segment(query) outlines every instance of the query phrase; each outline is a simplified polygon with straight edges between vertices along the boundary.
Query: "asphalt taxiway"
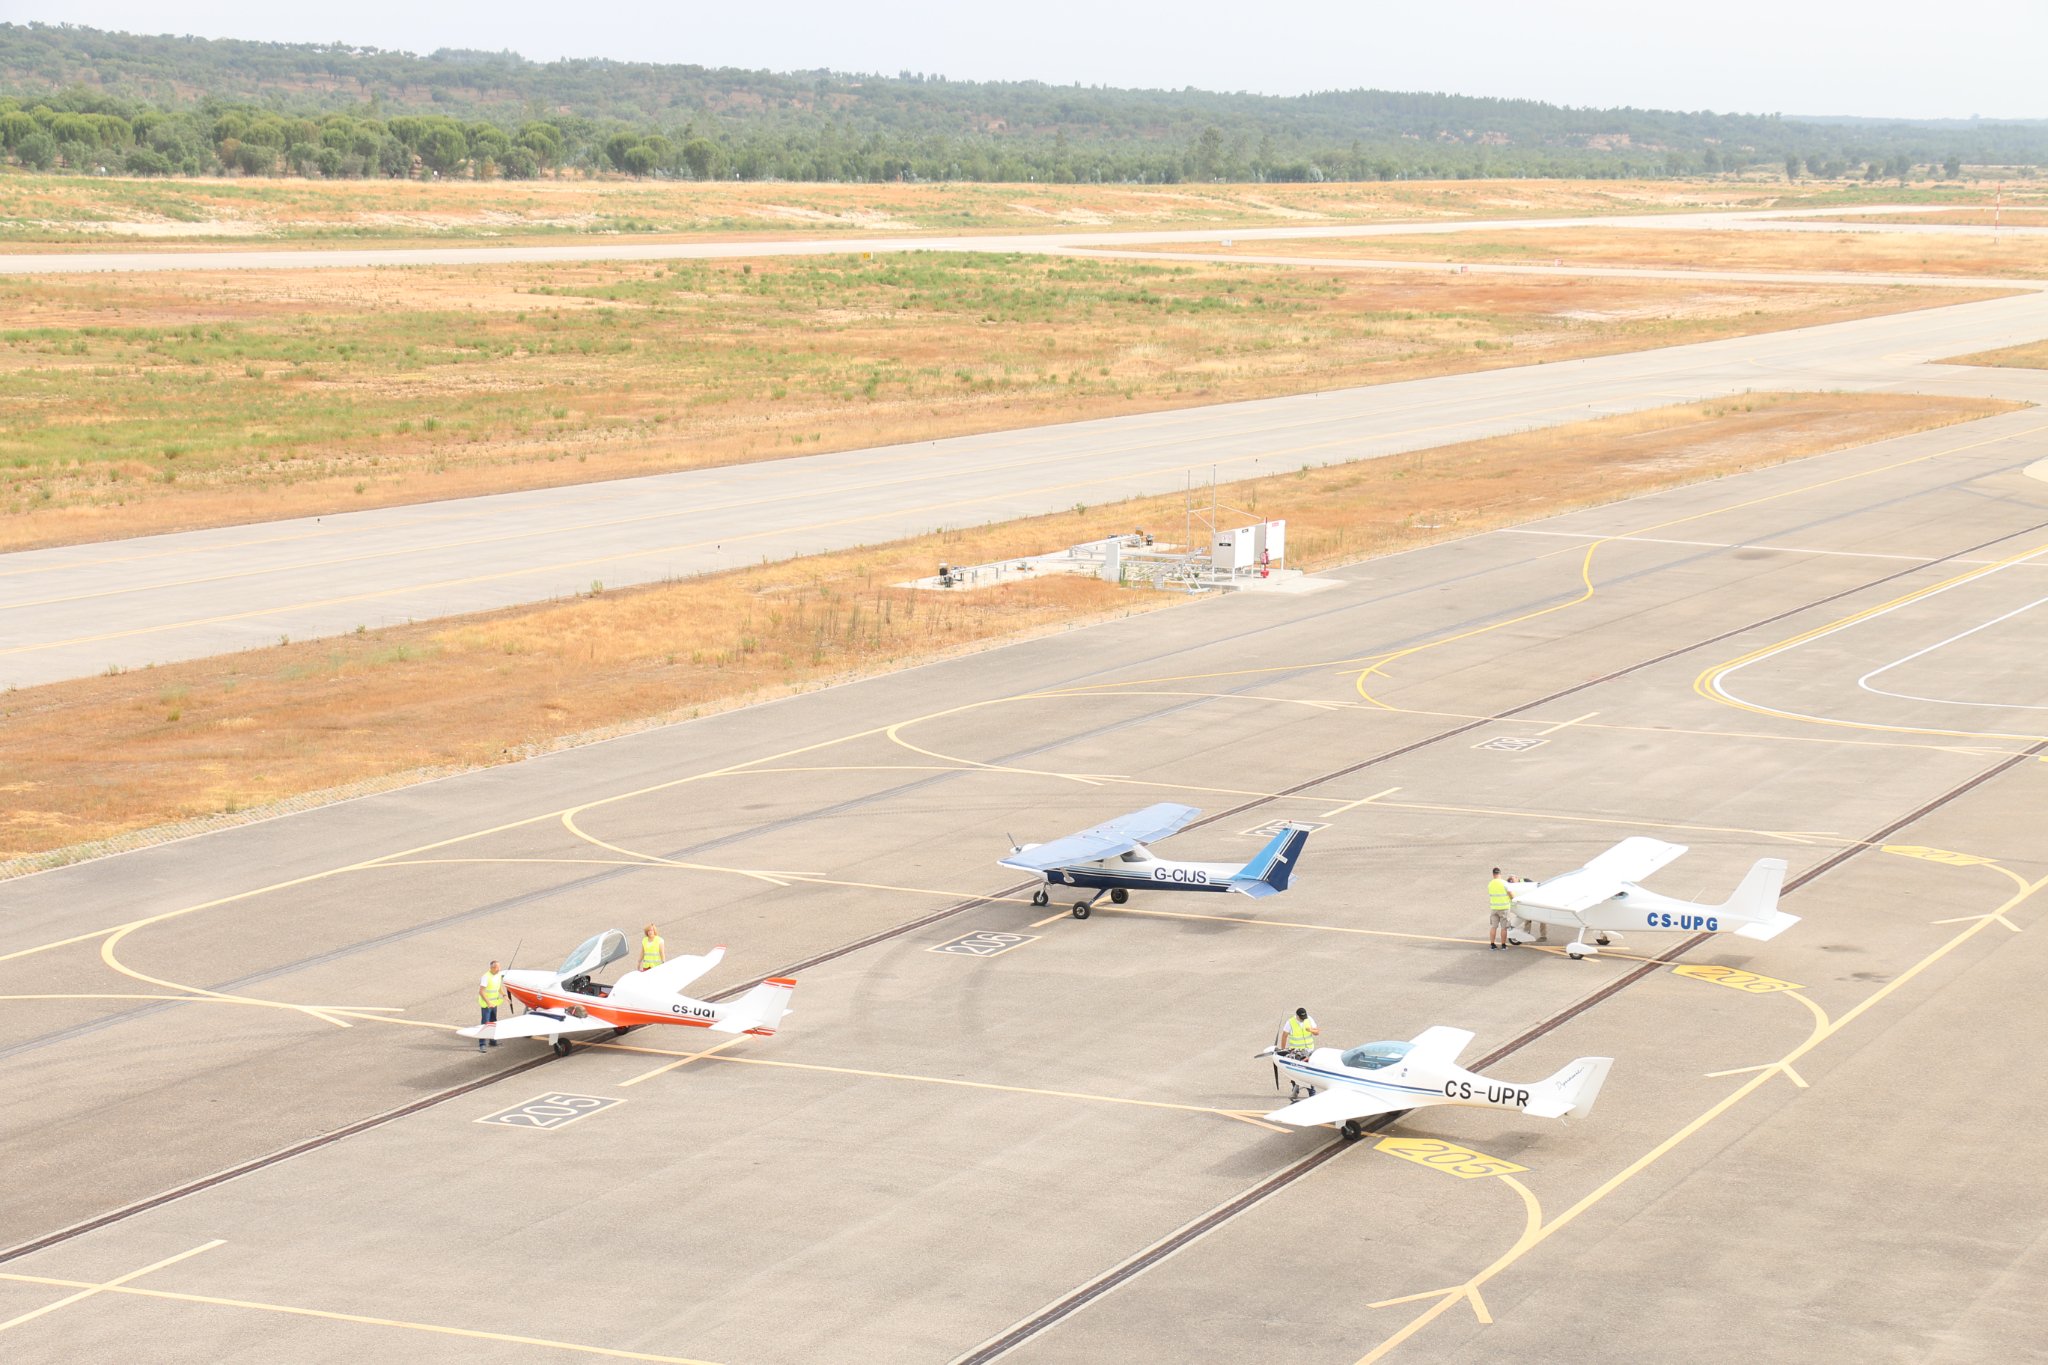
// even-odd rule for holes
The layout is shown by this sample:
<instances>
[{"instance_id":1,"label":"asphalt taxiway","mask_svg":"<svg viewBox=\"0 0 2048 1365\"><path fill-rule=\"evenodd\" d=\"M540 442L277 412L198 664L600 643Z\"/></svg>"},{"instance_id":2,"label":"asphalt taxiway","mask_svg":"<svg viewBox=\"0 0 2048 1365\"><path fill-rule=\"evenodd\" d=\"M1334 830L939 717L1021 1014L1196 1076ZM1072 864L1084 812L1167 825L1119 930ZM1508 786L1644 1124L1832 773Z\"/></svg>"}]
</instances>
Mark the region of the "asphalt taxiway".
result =
<instances>
[{"instance_id":1,"label":"asphalt taxiway","mask_svg":"<svg viewBox=\"0 0 2048 1365\"><path fill-rule=\"evenodd\" d=\"M570 596L598 581L611 589L1070 508L1074 506L1364 459L1767 387L1893 389L2048 400L2048 374L2021 369L1933 364L1944 358L2028 342L2048 333L2048 295L2036 283L2011 296L1827 325L1633 353L677 473L0 555L0 686L26 686L269 645Z\"/></svg>"},{"instance_id":2,"label":"asphalt taxiway","mask_svg":"<svg viewBox=\"0 0 2048 1365\"><path fill-rule=\"evenodd\" d=\"M2048 485L2023 473L2048 448L2048 417L2021 411L1355 565L1327 592L1201 602L1 885L0 1348L13 1360L274 1359L855 1361L1203 1359L1984 1360L2038 1355L2030 1308L2045 1284L2036 1213L2048 1189L2028 1026L2043 960ZM551 962L592 931L656 921L674 952L730 944L711 993L794 968L795 1012L773 1040L646 1029L554 1059L516 1044L482 1056L459 1037L485 958ZM1297 1003L1347 1044L1451 1023L1479 1034L1467 1063L1506 1080L1539 1079L1578 1054L1618 1059L1593 1116L1565 1124L1447 1108L1422 1111L1352 1144L1263 1122L1280 1097L1255 1052ZM1482 946L1487 869L1547 876L1637 832L1692 846L1651 884L1680 896L1723 894L1757 856L1787 858L1798 926L1774 942L1634 935L1593 961ZM1042 839L1165 798L1209 812L1166 849L1248 857L1272 820L1318 822L1293 891L1270 901L1143 895L1077 922L993 865L1010 836ZM559 1128L489 1120L569 1110Z\"/></svg>"}]
</instances>

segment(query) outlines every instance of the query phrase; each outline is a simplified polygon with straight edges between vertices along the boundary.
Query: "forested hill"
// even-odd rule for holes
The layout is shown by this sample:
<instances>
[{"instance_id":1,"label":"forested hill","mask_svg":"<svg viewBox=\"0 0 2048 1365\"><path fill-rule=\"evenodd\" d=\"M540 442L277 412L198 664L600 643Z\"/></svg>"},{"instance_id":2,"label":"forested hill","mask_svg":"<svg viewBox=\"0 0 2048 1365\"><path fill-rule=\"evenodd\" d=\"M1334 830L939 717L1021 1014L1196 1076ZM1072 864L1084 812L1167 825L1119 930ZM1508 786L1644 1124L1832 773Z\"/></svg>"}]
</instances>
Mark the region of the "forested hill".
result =
<instances>
[{"instance_id":1,"label":"forested hill","mask_svg":"<svg viewBox=\"0 0 2048 1365\"><path fill-rule=\"evenodd\" d=\"M781 73L587 59L535 63L508 52L442 50L426 56L364 48L117 34L66 25L0 24L0 140L15 160L48 166L133 160L125 169L309 174L530 173L556 166L662 175L808 179L1355 179L1397 176L1695 174L1767 164L1812 174L1956 174L1966 166L2048 165L2048 126L2037 124L1800 121L1765 115L1574 109L1527 101L1358 90L1293 97L955 81L919 74ZM439 146L419 145L436 128Z\"/></svg>"}]
</instances>

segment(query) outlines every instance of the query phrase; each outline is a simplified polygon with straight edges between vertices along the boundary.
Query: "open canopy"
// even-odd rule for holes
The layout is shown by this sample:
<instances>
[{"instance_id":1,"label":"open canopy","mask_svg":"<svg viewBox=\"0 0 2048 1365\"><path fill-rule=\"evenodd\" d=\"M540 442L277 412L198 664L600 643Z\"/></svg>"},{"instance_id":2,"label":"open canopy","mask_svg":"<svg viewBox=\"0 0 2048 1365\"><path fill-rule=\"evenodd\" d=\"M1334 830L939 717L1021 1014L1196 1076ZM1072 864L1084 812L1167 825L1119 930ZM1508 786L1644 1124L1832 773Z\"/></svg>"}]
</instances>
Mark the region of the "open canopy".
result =
<instances>
[{"instance_id":1,"label":"open canopy","mask_svg":"<svg viewBox=\"0 0 2048 1365\"><path fill-rule=\"evenodd\" d=\"M629 950L626 938L622 931L611 929L588 938L572 952L557 971L557 979L564 979L595 973L603 967L626 956Z\"/></svg>"}]
</instances>

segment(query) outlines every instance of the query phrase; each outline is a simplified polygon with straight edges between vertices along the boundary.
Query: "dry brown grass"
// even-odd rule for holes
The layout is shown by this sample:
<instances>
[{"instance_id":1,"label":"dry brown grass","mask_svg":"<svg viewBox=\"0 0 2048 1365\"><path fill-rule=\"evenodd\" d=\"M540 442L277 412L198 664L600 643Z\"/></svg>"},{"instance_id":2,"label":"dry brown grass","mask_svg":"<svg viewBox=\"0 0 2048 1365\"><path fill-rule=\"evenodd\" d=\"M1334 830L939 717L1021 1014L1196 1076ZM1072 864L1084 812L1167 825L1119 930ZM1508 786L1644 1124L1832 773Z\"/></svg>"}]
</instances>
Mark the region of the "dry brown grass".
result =
<instances>
[{"instance_id":1,"label":"dry brown grass","mask_svg":"<svg viewBox=\"0 0 2048 1365\"><path fill-rule=\"evenodd\" d=\"M1354 222L1768 208L1844 199L1841 187L1727 182L1512 180L1276 185L824 185L777 183L663 183L616 180L466 181L139 180L0 172L0 243L13 250L81 247L134 249L232 245L322 246L360 242L387 245L466 241L488 244L623 235L645 240L845 234L1274 225L1308 221ZM1991 189L1949 191L1958 201L1988 200Z\"/></svg>"},{"instance_id":2,"label":"dry brown grass","mask_svg":"<svg viewBox=\"0 0 2048 1365\"><path fill-rule=\"evenodd\" d=\"M916 253L861 262L853 257L735 262L142 275L0 280L0 549L87 541L772 458L1665 346L1957 302L1954 292L1887 287L1365 273L1244 265Z\"/></svg>"},{"instance_id":3,"label":"dry brown grass","mask_svg":"<svg viewBox=\"0 0 2048 1365\"><path fill-rule=\"evenodd\" d=\"M1177 494L555 604L15 691L0 697L0 856L53 849L165 822L237 809L398 772L499 763L589 731L780 695L1095 616L1161 609L1183 599L1067 577L961 594L918 593L888 586L929 572L936 561L975 563L1046 550L1139 525L1179 525L1184 507ZM2002 411L2012 404L1895 394L1764 394L1669 408L1224 487L1225 502L1288 519L1295 563L1313 569L1471 531Z\"/></svg>"},{"instance_id":4,"label":"dry brown grass","mask_svg":"<svg viewBox=\"0 0 2048 1365\"><path fill-rule=\"evenodd\" d=\"M2040 341L2019 346L1976 353L1950 358L1941 363L1968 364L1984 366L2048 369L2048 341Z\"/></svg>"},{"instance_id":5,"label":"dry brown grass","mask_svg":"<svg viewBox=\"0 0 2048 1365\"><path fill-rule=\"evenodd\" d=\"M1989 206L1956 208L1942 211L1881 213L1854 216L1853 222L1978 226L2031 227L2048 226L2048 208L2008 204L1999 209ZM1822 215L1810 218L1802 217L1796 221L1823 221L1841 223L1841 218Z\"/></svg>"},{"instance_id":6,"label":"dry brown grass","mask_svg":"<svg viewBox=\"0 0 2048 1365\"><path fill-rule=\"evenodd\" d=\"M1229 248L1200 248L1204 256L1279 257L1318 259L1364 259L1528 265L1602 266L1690 270L1827 271L2030 278L2048 274L2048 237L1978 235L1739 230L1614 229L1589 227L1312 241L1238 243ZM1144 247L1133 250L1168 252L1188 248Z\"/></svg>"}]
</instances>

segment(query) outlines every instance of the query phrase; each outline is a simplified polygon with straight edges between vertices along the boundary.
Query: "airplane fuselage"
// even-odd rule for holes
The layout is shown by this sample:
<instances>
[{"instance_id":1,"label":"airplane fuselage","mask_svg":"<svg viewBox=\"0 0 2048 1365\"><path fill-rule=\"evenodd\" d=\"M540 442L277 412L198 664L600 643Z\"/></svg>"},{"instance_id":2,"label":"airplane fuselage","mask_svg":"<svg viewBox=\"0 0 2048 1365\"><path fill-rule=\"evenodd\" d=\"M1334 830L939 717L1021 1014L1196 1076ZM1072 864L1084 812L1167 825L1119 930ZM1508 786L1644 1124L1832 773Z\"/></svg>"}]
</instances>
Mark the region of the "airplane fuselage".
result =
<instances>
[{"instance_id":1,"label":"airplane fuselage","mask_svg":"<svg viewBox=\"0 0 2048 1365\"><path fill-rule=\"evenodd\" d=\"M1046 884L1094 890L1157 890L1203 892L1230 892L1230 880L1242 873L1242 865L1162 861L1138 849L1123 857L1045 870L1044 877Z\"/></svg>"},{"instance_id":2,"label":"airplane fuselage","mask_svg":"<svg viewBox=\"0 0 2048 1365\"><path fill-rule=\"evenodd\" d=\"M1602 933L1625 933L1638 931L1719 932L1750 921L1729 919L1710 907L1668 897L1631 885L1616 895L1577 912L1542 905L1541 901L1515 899L1513 912L1518 918L1569 929L1583 928Z\"/></svg>"},{"instance_id":3,"label":"airplane fuselage","mask_svg":"<svg viewBox=\"0 0 2048 1365\"><path fill-rule=\"evenodd\" d=\"M1277 1065L1293 1080L1322 1090L1336 1085L1356 1088L1378 1096L1399 1096L1409 1108L1448 1104L1521 1110L1527 1107L1534 1087L1484 1078L1457 1067L1441 1068L1399 1063L1377 1070L1363 1070L1343 1065L1341 1048L1317 1048L1304 1060L1276 1054Z\"/></svg>"},{"instance_id":4,"label":"airplane fuselage","mask_svg":"<svg viewBox=\"0 0 2048 1365\"><path fill-rule=\"evenodd\" d=\"M513 971L505 972L506 990L528 1010L567 1012L578 1009L591 1018L599 1019L620 1029L656 1024L709 1028L724 1015L722 1007L671 992L636 994L632 988L632 973L613 986L593 985L589 991L573 991L546 972ZM761 1036L772 1036L774 1029L747 1030Z\"/></svg>"}]
</instances>

